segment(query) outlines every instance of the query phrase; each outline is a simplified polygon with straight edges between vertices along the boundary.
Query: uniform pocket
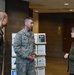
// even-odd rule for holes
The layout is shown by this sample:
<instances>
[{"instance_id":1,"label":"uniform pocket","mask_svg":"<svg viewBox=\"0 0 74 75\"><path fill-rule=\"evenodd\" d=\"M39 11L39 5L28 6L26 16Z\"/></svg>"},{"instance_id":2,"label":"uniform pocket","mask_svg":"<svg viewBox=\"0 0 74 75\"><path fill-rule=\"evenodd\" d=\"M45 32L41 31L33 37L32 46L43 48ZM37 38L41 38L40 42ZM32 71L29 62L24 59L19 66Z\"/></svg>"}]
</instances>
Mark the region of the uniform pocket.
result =
<instances>
[{"instance_id":1,"label":"uniform pocket","mask_svg":"<svg viewBox=\"0 0 74 75\"><path fill-rule=\"evenodd\" d=\"M28 37L24 36L23 38L22 36L22 44L27 44L28 42Z\"/></svg>"}]
</instances>

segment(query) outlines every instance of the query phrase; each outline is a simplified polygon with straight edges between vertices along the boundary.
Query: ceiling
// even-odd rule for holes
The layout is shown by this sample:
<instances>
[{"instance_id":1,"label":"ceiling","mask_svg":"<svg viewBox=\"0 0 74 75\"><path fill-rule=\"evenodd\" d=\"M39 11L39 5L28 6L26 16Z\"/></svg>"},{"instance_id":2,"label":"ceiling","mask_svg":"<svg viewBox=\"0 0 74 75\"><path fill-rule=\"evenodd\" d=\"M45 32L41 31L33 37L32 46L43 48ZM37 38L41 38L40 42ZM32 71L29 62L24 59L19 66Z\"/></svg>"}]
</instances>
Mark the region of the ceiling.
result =
<instances>
[{"instance_id":1,"label":"ceiling","mask_svg":"<svg viewBox=\"0 0 74 75\"><path fill-rule=\"evenodd\" d=\"M33 12L43 13L56 12L74 12L74 0L22 0L25 1L30 2L30 3L29 7L35 11ZM63 4L66 3L66 5Z\"/></svg>"}]
</instances>

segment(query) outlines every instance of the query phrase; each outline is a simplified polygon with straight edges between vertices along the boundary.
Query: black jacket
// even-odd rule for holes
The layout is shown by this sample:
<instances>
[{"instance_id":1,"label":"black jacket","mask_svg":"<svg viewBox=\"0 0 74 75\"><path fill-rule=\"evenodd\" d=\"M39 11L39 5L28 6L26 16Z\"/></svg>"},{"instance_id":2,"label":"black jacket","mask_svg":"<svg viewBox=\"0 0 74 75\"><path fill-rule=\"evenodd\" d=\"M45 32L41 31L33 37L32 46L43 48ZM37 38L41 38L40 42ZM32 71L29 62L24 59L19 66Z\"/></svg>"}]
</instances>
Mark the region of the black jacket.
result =
<instances>
[{"instance_id":1,"label":"black jacket","mask_svg":"<svg viewBox=\"0 0 74 75\"><path fill-rule=\"evenodd\" d=\"M4 31L0 30L0 57L3 57L3 42L4 44L3 39L3 32Z\"/></svg>"}]
</instances>

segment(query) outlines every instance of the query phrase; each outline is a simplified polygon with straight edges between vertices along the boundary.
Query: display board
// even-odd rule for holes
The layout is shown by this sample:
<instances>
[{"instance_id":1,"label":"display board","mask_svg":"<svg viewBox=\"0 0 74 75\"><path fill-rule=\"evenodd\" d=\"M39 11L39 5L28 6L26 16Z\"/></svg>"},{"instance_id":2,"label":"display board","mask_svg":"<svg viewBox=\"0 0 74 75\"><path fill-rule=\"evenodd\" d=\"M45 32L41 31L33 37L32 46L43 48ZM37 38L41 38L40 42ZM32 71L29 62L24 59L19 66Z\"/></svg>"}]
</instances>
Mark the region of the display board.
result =
<instances>
[{"instance_id":1,"label":"display board","mask_svg":"<svg viewBox=\"0 0 74 75\"><path fill-rule=\"evenodd\" d=\"M34 33L35 44L35 48L36 58L34 59L35 63L35 68L36 66L35 72L36 70L36 75L45 75L45 71L46 61L45 54L46 56L46 34L44 33ZM12 50L11 63L11 75L17 75L16 70L16 54L15 54L13 46L14 42L14 38L16 34L17 33L12 33Z\"/></svg>"}]
</instances>

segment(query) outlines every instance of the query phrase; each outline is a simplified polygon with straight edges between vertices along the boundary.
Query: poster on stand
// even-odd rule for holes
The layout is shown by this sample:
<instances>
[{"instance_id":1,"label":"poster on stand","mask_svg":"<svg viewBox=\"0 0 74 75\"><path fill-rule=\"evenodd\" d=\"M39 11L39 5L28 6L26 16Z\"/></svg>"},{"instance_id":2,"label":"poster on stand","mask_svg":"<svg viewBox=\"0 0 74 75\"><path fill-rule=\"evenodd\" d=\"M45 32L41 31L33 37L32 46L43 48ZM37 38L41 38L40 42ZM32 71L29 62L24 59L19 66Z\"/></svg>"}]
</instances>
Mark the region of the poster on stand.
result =
<instances>
[{"instance_id":1,"label":"poster on stand","mask_svg":"<svg viewBox=\"0 0 74 75\"><path fill-rule=\"evenodd\" d=\"M16 54L12 45L12 57L16 57Z\"/></svg>"},{"instance_id":2,"label":"poster on stand","mask_svg":"<svg viewBox=\"0 0 74 75\"><path fill-rule=\"evenodd\" d=\"M45 75L45 68L37 68L37 75Z\"/></svg>"},{"instance_id":3,"label":"poster on stand","mask_svg":"<svg viewBox=\"0 0 74 75\"><path fill-rule=\"evenodd\" d=\"M12 46L14 43L14 38L16 34L17 33L12 33Z\"/></svg>"},{"instance_id":4,"label":"poster on stand","mask_svg":"<svg viewBox=\"0 0 74 75\"><path fill-rule=\"evenodd\" d=\"M46 37L45 33L39 33L38 36L38 42L42 43L46 42Z\"/></svg>"},{"instance_id":5,"label":"poster on stand","mask_svg":"<svg viewBox=\"0 0 74 75\"><path fill-rule=\"evenodd\" d=\"M16 72L16 70L11 70L11 75L17 75Z\"/></svg>"},{"instance_id":6,"label":"poster on stand","mask_svg":"<svg viewBox=\"0 0 74 75\"><path fill-rule=\"evenodd\" d=\"M16 58L13 58L12 56L11 61L11 65L12 63L11 67L12 69L16 69Z\"/></svg>"},{"instance_id":7,"label":"poster on stand","mask_svg":"<svg viewBox=\"0 0 74 75\"><path fill-rule=\"evenodd\" d=\"M46 55L44 54L46 54L46 50L45 45L38 45L38 51L37 51L39 55L42 54Z\"/></svg>"},{"instance_id":8,"label":"poster on stand","mask_svg":"<svg viewBox=\"0 0 74 75\"><path fill-rule=\"evenodd\" d=\"M46 66L46 61L45 56L39 56L37 57L38 61L38 66Z\"/></svg>"}]
</instances>

